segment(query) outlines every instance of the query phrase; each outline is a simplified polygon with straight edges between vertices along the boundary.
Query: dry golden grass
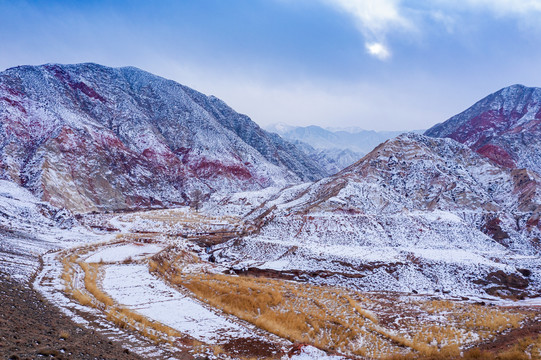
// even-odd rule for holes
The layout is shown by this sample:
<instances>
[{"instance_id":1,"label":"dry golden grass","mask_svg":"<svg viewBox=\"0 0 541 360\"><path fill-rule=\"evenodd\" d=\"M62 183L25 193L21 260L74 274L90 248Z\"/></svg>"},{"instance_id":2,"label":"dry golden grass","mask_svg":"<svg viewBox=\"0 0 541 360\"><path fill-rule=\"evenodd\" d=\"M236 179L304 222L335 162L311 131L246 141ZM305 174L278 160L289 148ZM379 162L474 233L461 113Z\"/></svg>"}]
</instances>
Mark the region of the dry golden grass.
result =
<instances>
[{"instance_id":1,"label":"dry golden grass","mask_svg":"<svg viewBox=\"0 0 541 360\"><path fill-rule=\"evenodd\" d=\"M536 337L532 338L532 337L520 339L512 346L508 349L497 354L496 360L512 360L541 359L541 334Z\"/></svg>"},{"instance_id":2,"label":"dry golden grass","mask_svg":"<svg viewBox=\"0 0 541 360\"><path fill-rule=\"evenodd\" d=\"M184 287L193 293L196 297L212 306L253 324L263 329L294 342L309 343L319 348L368 357L385 358L406 356L449 359L460 357L462 347L475 341L487 340L507 329L516 328L525 317L523 313L498 308L441 300L430 301L422 300L417 303L383 303L386 308L399 306L417 310L416 315L401 319L400 324L382 324L378 316L379 300L370 299L369 295L334 287L317 286L272 279L232 276L219 274L192 274L182 272L189 258L185 253L177 256L158 256L149 262L149 270L160 274L174 284ZM394 308L395 312L405 310Z\"/></svg>"},{"instance_id":3,"label":"dry golden grass","mask_svg":"<svg viewBox=\"0 0 541 360\"><path fill-rule=\"evenodd\" d=\"M61 330L63 331L60 331L59 336L60 338L65 340L70 338L71 333L65 330Z\"/></svg>"},{"instance_id":4,"label":"dry golden grass","mask_svg":"<svg viewBox=\"0 0 541 360\"><path fill-rule=\"evenodd\" d=\"M510 347L509 349L497 351L489 351L477 349L473 349L465 351L462 353L440 353L422 356L414 354L400 355L394 355L387 358L387 360L537 360L541 359L541 336L534 338L526 338L517 340L517 343Z\"/></svg>"},{"instance_id":5,"label":"dry golden grass","mask_svg":"<svg viewBox=\"0 0 541 360\"><path fill-rule=\"evenodd\" d=\"M153 273L158 271L158 262L154 260L150 259L148 263L149 271L149 272Z\"/></svg>"},{"instance_id":6,"label":"dry golden grass","mask_svg":"<svg viewBox=\"0 0 541 360\"><path fill-rule=\"evenodd\" d=\"M149 221L160 224L180 224L188 226L192 225L223 223L236 224L239 222L239 218L230 216L214 217L206 216L194 211L181 211L164 209L166 210L156 210L144 211L118 216L119 220L123 222L133 223L137 221Z\"/></svg>"},{"instance_id":7,"label":"dry golden grass","mask_svg":"<svg viewBox=\"0 0 541 360\"><path fill-rule=\"evenodd\" d=\"M76 257L75 255L70 255L72 256L67 256L62 259L62 263L63 269L61 277L67 289L71 287L72 279L72 274L73 272L71 268L71 264L75 261Z\"/></svg>"},{"instance_id":8,"label":"dry golden grass","mask_svg":"<svg viewBox=\"0 0 541 360\"><path fill-rule=\"evenodd\" d=\"M71 293L72 297L80 303L81 305L86 306L93 306L92 297L91 297L87 294L82 292L79 290L73 290Z\"/></svg>"},{"instance_id":9,"label":"dry golden grass","mask_svg":"<svg viewBox=\"0 0 541 360\"><path fill-rule=\"evenodd\" d=\"M80 261L78 263L84 271L85 275L84 281L86 290L95 297L95 299L106 307L114 306L114 302L111 297L101 290L97 284L97 278L99 270L100 264L88 264L84 262Z\"/></svg>"},{"instance_id":10,"label":"dry golden grass","mask_svg":"<svg viewBox=\"0 0 541 360\"><path fill-rule=\"evenodd\" d=\"M270 332L294 342L310 343L320 348L332 349L365 355L371 355L372 351L356 346L356 339L360 334L372 344L374 352L385 353L390 352L396 345L396 339L391 339L387 333L379 329L377 317L371 312L361 307L360 302L362 297L357 294L352 294L341 289L303 284L302 286L286 281L258 278L229 276L217 274L181 274L178 267L173 269L170 263L161 259L153 259L149 264L149 269L171 277L172 282L188 289L198 298L213 306Z\"/></svg>"},{"instance_id":11,"label":"dry golden grass","mask_svg":"<svg viewBox=\"0 0 541 360\"><path fill-rule=\"evenodd\" d=\"M211 348L212 353L217 356L225 353L224 348L219 345L212 345Z\"/></svg>"},{"instance_id":12,"label":"dry golden grass","mask_svg":"<svg viewBox=\"0 0 541 360\"><path fill-rule=\"evenodd\" d=\"M491 307L473 304L468 304L445 300L433 300L424 305L427 311L434 314L439 313L444 313L451 318L464 325L466 329L482 333L494 333L501 332L509 328L517 328L525 317L523 313L508 311L498 307Z\"/></svg>"},{"instance_id":13,"label":"dry golden grass","mask_svg":"<svg viewBox=\"0 0 541 360\"><path fill-rule=\"evenodd\" d=\"M76 254L71 254L70 256L66 256L62 259L63 271L61 276L66 283L66 292L68 293L76 300L84 306L90 306L96 308L104 308L113 306L115 301L99 288L97 284L97 278L101 264L89 264L79 260L79 256ZM77 289L73 289L72 284L72 279L74 271L73 267L77 265L80 266L84 273L84 291ZM83 253L83 249L78 249L79 254ZM88 250L90 248L85 246L84 250Z\"/></svg>"},{"instance_id":14,"label":"dry golden grass","mask_svg":"<svg viewBox=\"0 0 541 360\"><path fill-rule=\"evenodd\" d=\"M154 233L140 232L138 233L126 233L116 235L115 242L114 242L110 244L119 243L138 243L151 242L158 235Z\"/></svg>"},{"instance_id":15,"label":"dry golden grass","mask_svg":"<svg viewBox=\"0 0 541 360\"><path fill-rule=\"evenodd\" d=\"M186 223L206 223L210 224L219 223L226 223L235 224L239 223L240 218L232 216L206 216L192 210L184 211L180 211L172 209L164 209L160 210L154 210L144 211L123 215L118 218L122 221L132 222L138 219L149 220L164 222L173 222L185 224Z\"/></svg>"}]
</instances>

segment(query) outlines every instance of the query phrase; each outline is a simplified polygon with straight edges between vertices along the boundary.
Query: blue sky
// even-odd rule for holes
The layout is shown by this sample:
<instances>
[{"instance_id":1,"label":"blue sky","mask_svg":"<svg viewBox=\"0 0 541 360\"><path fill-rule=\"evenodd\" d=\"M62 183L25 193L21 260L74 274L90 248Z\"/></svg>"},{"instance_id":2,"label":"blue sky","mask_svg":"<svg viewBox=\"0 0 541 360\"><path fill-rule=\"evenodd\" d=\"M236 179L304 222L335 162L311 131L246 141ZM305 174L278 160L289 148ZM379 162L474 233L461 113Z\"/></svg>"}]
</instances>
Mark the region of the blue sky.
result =
<instances>
[{"instance_id":1,"label":"blue sky","mask_svg":"<svg viewBox=\"0 0 541 360\"><path fill-rule=\"evenodd\" d=\"M282 122L296 125L351 126L380 130L409 130L429 127L463 110L491 92L515 83L541 87L541 0L442 0L420 1L378 0L280 0L74 1L0 1L0 69L25 64L95 62L111 66L131 65L174 80L224 100L239 112L246 113L261 125Z\"/></svg>"}]
</instances>

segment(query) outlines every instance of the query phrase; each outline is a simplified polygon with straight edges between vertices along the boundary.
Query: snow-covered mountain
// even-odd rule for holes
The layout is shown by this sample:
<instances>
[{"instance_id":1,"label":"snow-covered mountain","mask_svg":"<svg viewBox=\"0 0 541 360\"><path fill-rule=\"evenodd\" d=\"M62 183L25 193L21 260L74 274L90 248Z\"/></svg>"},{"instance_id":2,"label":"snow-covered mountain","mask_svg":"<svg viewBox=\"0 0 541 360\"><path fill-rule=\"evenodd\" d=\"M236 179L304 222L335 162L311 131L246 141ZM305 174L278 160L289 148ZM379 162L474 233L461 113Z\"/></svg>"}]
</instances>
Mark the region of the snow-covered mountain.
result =
<instances>
[{"instance_id":1,"label":"snow-covered mountain","mask_svg":"<svg viewBox=\"0 0 541 360\"><path fill-rule=\"evenodd\" d=\"M385 290L430 292L446 291L459 295L469 294L514 295L537 292L541 283L540 237L541 179L534 171L502 168L452 139L437 139L415 134L405 134L383 143L359 161L337 174L314 183L291 187L272 197L248 216L261 229L259 233L215 247L215 259L243 271L250 268L323 283L341 283L367 290Z\"/></svg>"},{"instance_id":2,"label":"snow-covered mountain","mask_svg":"<svg viewBox=\"0 0 541 360\"><path fill-rule=\"evenodd\" d=\"M347 149L355 153L366 154L371 151L379 144L389 139L400 135L404 131L384 131L362 130L355 128L349 129L352 131L340 130L336 130L332 131L318 126L295 127L282 124L276 124L267 127L266 129L277 133L283 137L290 140L297 140L308 144L316 149Z\"/></svg>"},{"instance_id":3,"label":"snow-covered mountain","mask_svg":"<svg viewBox=\"0 0 541 360\"><path fill-rule=\"evenodd\" d=\"M352 151L348 149L333 148L325 149L317 149L306 143L298 140L291 140L292 143L296 145L298 149L304 152L308 156L325 169L328 174L334 174L342 170L348 166L354 163L364 156L365 154Z\"/></svg>"},{"instance_id":4,"label":"snow-covered mountain","mask_svg":"<svg viewBox=\"0 0 541 360\"><path fill-rule=\"evenodd\" d=\"M521 85L514 85L498 91L484 98L465 111L427 130L426 135L436 137L448 137L465 144L480 154L507 168L525 168L541 174L541 88L532 88Z\"/></svg>"},{"instance_id":5,"label":"snow-covered mountain","mask_svg":"<svg viewBox=\"0 0 541 360\"><path fill-rule=\"evenodd\" d=\"M189 203L192 194L224 191L255 190L270 186L318 179L326 175L325 170L290 143L261 129L245 115L238 114L219 99L132 67L111 68L89 63L73 65L20 66L0 73L0 178L14 181L29 189L40 198L54 205L71 209L78 212L164 206Z\"/></svg>"},{"instance_id":6,"label":"snow-covered mountain","mask_svg":"<svg viewBox=\"0 0 541 360\"><path fill-rule=\"evenodd\" d=\"M346 128L331 128L325 129L318 126L297 127L279 123L271 125L266 128L269 131L274 132L293 142L306 154L324 167L329 174L334 174L352 164L366 154L374 149L379 144L404 132L401 131L382 131L364 130L356 127Z\"/></svg>"}]
</instances>

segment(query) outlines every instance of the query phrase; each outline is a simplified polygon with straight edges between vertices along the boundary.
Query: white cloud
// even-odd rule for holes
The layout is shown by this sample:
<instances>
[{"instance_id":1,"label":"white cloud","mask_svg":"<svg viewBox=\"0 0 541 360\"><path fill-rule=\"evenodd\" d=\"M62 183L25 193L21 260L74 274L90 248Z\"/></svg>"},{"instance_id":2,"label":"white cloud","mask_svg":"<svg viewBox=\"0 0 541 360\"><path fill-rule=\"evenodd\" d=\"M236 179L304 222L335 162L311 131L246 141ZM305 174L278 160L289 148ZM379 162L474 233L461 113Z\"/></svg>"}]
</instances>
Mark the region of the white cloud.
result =
<instances>
[{"instance_id":1,"label":"white cloud","mask_svg":"<svg viewBox=\"0 0 541 360\"><path fill-rule=\"evenodd\" d=\"M365 38L365 46L369 54L381 60L387 60L392 54L385 44L387 35L391 30L400 29L406 29L411 30L415 27L407 18L403 16L400 4L400 0L322 0L326 3L338 9L347 13L355 19L357 26Z\"/></svg>"},{"instance_id":2,"label":"white cloud","mask_svg":"<svg viewBox=\"0 0 541 360\"><path fill-rule=\"evenodd\" d=\"M455 0L433 0L430 5L439 12L443 10L449 11L468 12L474 12L491 14L500 18L515 18L521 21L527 21L529 25L540 26L539 17L541 14L541 0L463 0L459 1Z\"/></svg>"},{"instance_id":3,"label":"white cloud","mask_svg":"<svg viewBox=\"0 0 541 360\"><path fill-rule=\"evenodd\" d=\"M365 45L367 52L371 55L381 60L387 60L391 55L390 50L383 44L378 42L370 43L367 42Z\"/></svg>"},{"instance_id":4,"label":"white cloud","mask_svg":"<svg viewBox=\"0 0 541 360\"><path fill-rule=\"evenodd\" d=\"M410 26L409 22L400 14L399 4L399 0L325 0L329 3L351 14L358 21L358 25L362 31L371 35L376 36L384 35L391 27L406 27Z\"/></svg>"},{"instance_id":5,"label":"white cloud","mask_svg":"<svg viewBox=\"0 0 541 360\"><path fill-rule=\"evenodd\" d=\"M454 34L461 13L468 13L475 12L492 15L498 18L514 18L518 20L520 27L541 28L540 18L541 14L541 0L434 0L430 2L416 4L401 0L319 0L340 11L344 12L353 18L364 37L367 53L381 60L386 60L390 58L392 53L388 45L388 34L399 31L412 33L421 32L425 26L425 19L430 18L443 26L449 34Z\"/></svg>"},{"instance_id":6,"label":"white cloud","mask_svg":"<svg viewBox=\"0 0 541 360\"><path fill-rule=\"evenodd\" d=\"M528 15L532 12L541 12L541 0L466 0L465 2L469 5L475 7L483 9L487 9L492 11L501 16L508 15Z\"/></svg>"},{"instance_id":7,"label":"white cloud","mask_svg":"<svg viewBox=\"0 0 541 360\"><path fill-rule=\"evenodd\" d=\"M454 33L456 25L456 19L450 15L443 12L444 11L438 10L434 10L430 12L429 12L431 18L445 27L446 31L450 34Z\"/></svg>"}]
</instances>

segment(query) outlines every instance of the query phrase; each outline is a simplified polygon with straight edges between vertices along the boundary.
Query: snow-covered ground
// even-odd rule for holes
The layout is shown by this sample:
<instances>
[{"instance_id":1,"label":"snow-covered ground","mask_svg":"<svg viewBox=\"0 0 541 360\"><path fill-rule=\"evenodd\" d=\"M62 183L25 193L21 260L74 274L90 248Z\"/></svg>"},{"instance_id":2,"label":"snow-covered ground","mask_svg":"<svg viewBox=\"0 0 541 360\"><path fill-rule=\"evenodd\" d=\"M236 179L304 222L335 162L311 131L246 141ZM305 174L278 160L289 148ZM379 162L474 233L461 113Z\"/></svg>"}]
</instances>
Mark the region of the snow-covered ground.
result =
<instances>
[{"instance_id":1,"label":"snow-covered ground","mask_svg":"<svg viewBox=\"0 0 541 360\"><path fill-rule=\"evenodd\" d=\"M282 359L305 360L313 360L322 359L337 360L341 360L346 359L345 357L336 355L330 355L321 350L318 349L312 346L304 346L297 352L293 353L290 357L286 356Z\"/></svg>"},{"instance_id":2,"label":"snow-covered ground","mask_svg":"<svg viewBox=\"0 0 541 360\"><path fill-rule=\"evenodd\" d=\"M285 346L290 346L290 343L240 320L217 312L205 305L181 292L150 273L146 264L112 264L104 266L104 274L101 284L102 288L118 303L152 320L163 324L205 343L221 345L244 339L250 341L257 339L267 342L269 338ZM284 355L283 359L307 360L326 359L335 360L344 359L343 356L329 355L325 352L311 346L303 346L298 353ZM121 254L119 250L130 247L124 245L97 251L87 261L101 255L108 254L112 256ZM152 251L157 252L161 250L160 245L148 244L143 248L148 256ZM116 260L121 260L123 256L116 256ZM154 251L150 246L154 245Z\"/></svg>"},{"instance_id":3,"label":"snow-covered ground","mask_svg":"<svg viewBox=\"0 0 541 360\"><path fill-rule=\"evenodd\" d=\"M217 314L193 299L183 294L150 274L146 265L130 264L132 265L106 265L102 284L103 288L116 302L133 310L148 318L159 322L208 344L225 344L233 339L246 338L252 339L259 337L257 333L226 318Z\"/></svg>"},{"instance_id":4,"label":"snow-covered ground","mask_svg":"<svg viewBox=\"0 0 541 360\"><path fill-rule=\"evenodd\" d=\"M106 246L100 248L99 251L93 252L90 256L86 257L84 261L88 263L111 262L121 262L127 260L139 260L155 254L164 249L167 246L163 244L158 244L150 243L152 244L136 243L123 243L118 245Z\"/></svg>"},{"instance_id":5,"label":"snow-covered ground","mask_svg":"<svg viewBox=\"0 0 541 360\"><path fill-rule=\"evenodd\" d=\"M503 270L507 265L496 262L486 262L489 258L482 253L467 247L461 248L448 247L440 238L429 239L422 233L417 241L419 248L399 248L371 246L371 243L351 243L347 235L357 230L354 222L349 224L336 223L337 217L325 215L320 218L325 223L335 222L331 230L340 229L344 237L333 243L316 241L318 221L302 229L300 238L280 224L280 231L271 226L264 229L262 233L243 239L229 250L237 252L242 246L249 256L236 266L254 266L279 270L302 269L325 270L356 274L358 270L339 262L346 258L349 264L360 265L360 260L417 262L419 257L430 263L433 269L424 275L413 265L398 266L394 273L390 273L383 268L374 270L373 274L353 281L362 281L365 286L381 287L385 285L381 278L391 284L402 283L406 286L416 286L402 290L409 293L412 289L431 289L432 276L438 276L442 288L447 289L447 284L456 284L452 275L447 278L440 276L452 269L448 264L461 263L470 274L478 267L494 266ZM190 242L181 237L169 238L159 236L152 242L137 242L137 236L126 234L127 243L102 243L80 258L86 262L104 262L98 285L121 306L128 308L154 321L161 323L207 344L221 346L243 339L258 339L280 344L286 350L291 344L236 318L217 311L189 296L188 292L175 288L150 272L145 259L161 251L170 244L188 251ZM82 306L74 303L62 293L63 284L60 278L62 266L50 253L44 257L44 273L39 275L36 281L41 292L75 318L84 321L73 308L82 310ZM433 218L419 214L411 214L416 226L429 226L431 221L446 221L450 232L460 231L461 221L452 216L447 217L435 212ZM342 359L311 347L301 347L299 352L290 353L291 359ZM326 278L328 283L334 285L352 285L335 275ZM80 272L76 277L77 287L82 288L85 282ZM144 346L134 347L142 354L150 354ZM492 253L504 250L497 246L493 249L485 249ZM154 349L155 357L164 354ZM110 324L106 331L113 331L114 327ZM143 214L133 214L144 220ZM539 304L530 301L524 304L534 305ZM363 217L356 215L361 223ZM479 246L473 241L472 247ZM353 226L349 230L343 226ZM529 260L522 256L521 261ZM146 231L154 231L149 227ZM286 354L283 359L290 358Z\"/></svg>"},{"instance_id":6,"label":"snow-covered ground","mask_svg":"<svg viewBox=\"0 0 541 360\"><path fill-rule=\"evenodd\" d=\"M211 251L219 264L240 271L251 268L256 268L298 274L300 280L333 285L347 286L366 291L391 291L433 294L445 292L457 296L487 296L479 282L500 271L509 274L518 274L517 268L532 269L532 275L528 278L535 288L541 261L537 256L518 256L482 233L468 226L458 217L443 211L425 212L393 215L381 215L312 213L306 216L302 215L279 216L271 220L256 234L215 246Z\"/></svg>"},{"instance_id":7,"label":"snow-covered ground","mask_svg":"<svg viewBox=\"0 0 541 360\"><path fill-rule=\"evenodd\" d=\"M172 352L162 347L156 345L141 336L137 336L132 332L128 330L119 328L106 319L106 314L97 309L82 305L68 296L64 291L65 285L61 277L63 267L58 256L59 252L50 252L43 255L43 267L34 280L33 287L44 296L44 298L56 306L74 321L82 326L90 327L95 331L107 337L123 343L123 346L146 359L158 360L171 357ZM73 280L76 284L75 288L79 288L83 286L84 282L84 274L80 269L75 275ZM91 316L92 321L87 320L87 315Z\"/></svg>"},{"instance_id":8,"label":"snow-covered ground","mask_svg":"<svg viewBox=\"0 0 541 360\"><path fill-rule=\"evenodd\" d=\"M122 306L131 309L148 318L168 326L207 344L225 344L232 340L245 338L250 339L267 337L271 334L261 335L261 331L248 324L242 324L212 310L207 306L165 283L163 280L151 274L146 263L128 264L123 264L125 259L140 260L155 255L167 246L162 243L124 243L113 245L106 245L88 254L84 262L116 262L103 267L103 278L101 284L102 289L117 303Z\"/></svg>"},{"instance_id":9,"label":"snow-covered ground","mask_svg":"<svg viewBox=\"0 0 541 360\"><path fill-rule=\"evenodd\" d=\"M107 235L97 236L76 223L68 212L53 207L46 203L42 202L27 190L10 181L0 180L0 270L21 281L27 280L39 268L39 257L47 252L52 250L76 246L85 243L109 239Z\"/></svg>"}]
</instances>

